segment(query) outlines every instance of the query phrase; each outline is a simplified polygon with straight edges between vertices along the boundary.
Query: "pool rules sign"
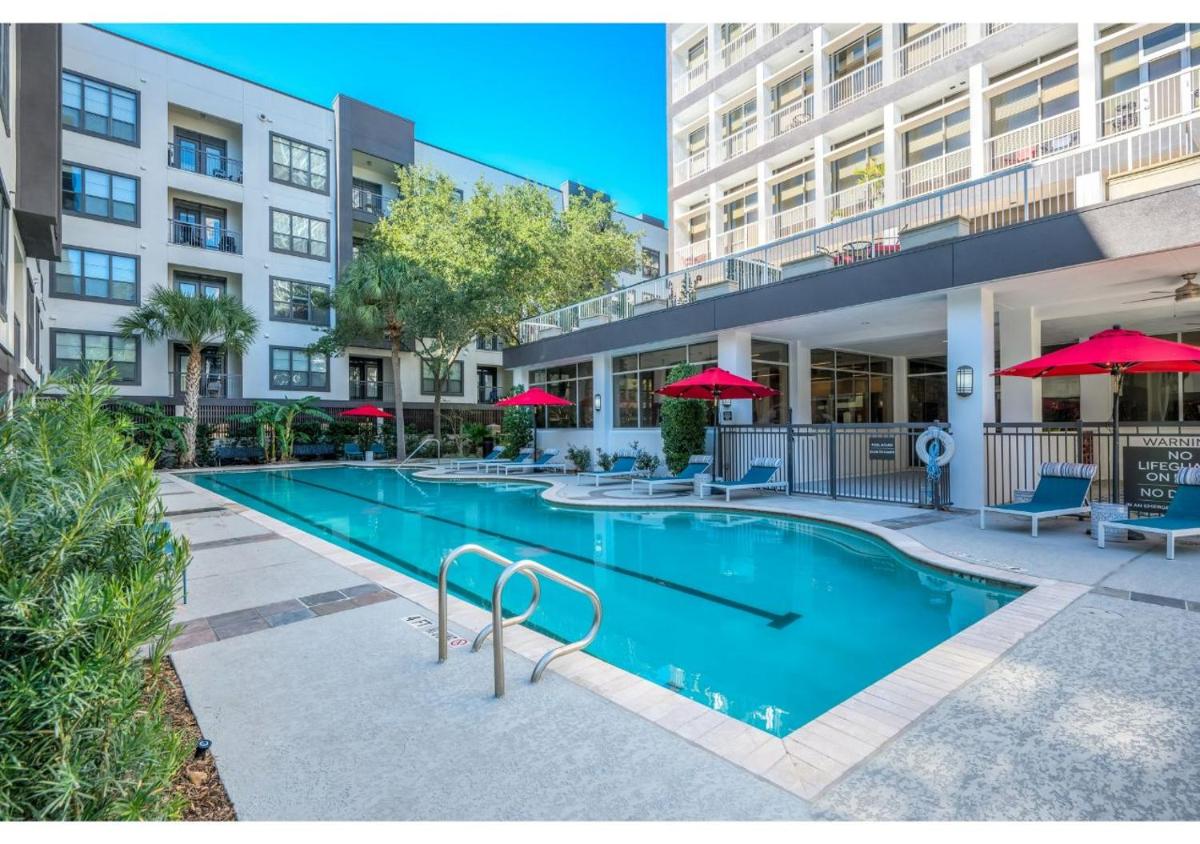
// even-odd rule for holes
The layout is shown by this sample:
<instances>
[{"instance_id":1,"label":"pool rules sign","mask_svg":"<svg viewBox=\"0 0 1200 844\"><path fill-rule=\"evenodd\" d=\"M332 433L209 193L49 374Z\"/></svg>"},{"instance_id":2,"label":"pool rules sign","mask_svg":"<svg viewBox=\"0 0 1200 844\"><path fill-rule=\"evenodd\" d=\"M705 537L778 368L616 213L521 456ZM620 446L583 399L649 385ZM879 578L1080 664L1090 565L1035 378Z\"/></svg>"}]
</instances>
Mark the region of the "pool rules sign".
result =
<instances>
[{"instance_id":1,"label":"pool rules sign","mask_svg":"<svg viewBox=\"0 0 1200 844\"><path fill-rule=\"evenodd\" d=\"M1184 437L1166 437L1162 438L1146 438L1143 445L1123 448L1122 470L1124 499L1131 511L1143 513L1161 514L1169 505L1175 486L1176 472L1181 468L1200 464L1200 438Z\"/></svg>"}]
</instances>

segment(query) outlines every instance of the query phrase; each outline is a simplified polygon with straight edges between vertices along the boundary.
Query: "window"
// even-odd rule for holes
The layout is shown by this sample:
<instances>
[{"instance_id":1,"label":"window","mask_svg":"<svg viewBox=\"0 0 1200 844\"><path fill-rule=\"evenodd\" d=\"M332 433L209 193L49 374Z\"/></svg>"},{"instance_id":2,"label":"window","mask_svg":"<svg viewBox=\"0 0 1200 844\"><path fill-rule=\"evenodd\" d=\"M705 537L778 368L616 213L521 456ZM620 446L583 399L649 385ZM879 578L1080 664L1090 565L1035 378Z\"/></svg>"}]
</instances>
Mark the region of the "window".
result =
<instances>
[{"instance_id":1,"label":"window","mask_svg":"<svg viewBox=\"0 0 1200 844\"><path fill-rule=\"evenodd\" d=\"M659 251L651 249L647 247L642 247L642 272L643 278L648 279L656 278L662 275L661 266L661 256Z\"/></svg>"},{"instance_id":2,"label":"window","mask_svg":"<svg viewBox=\"0 0 1200 844\"><path fill-rule=\"evenodd\" d=\"M706 369L716 365L717 343L713 340L700 343L614 357L612 362L613 372L613 424L618 428L657 427L662 397L655 392L666 384L666 376L675 365L686 362Z\"/></svg>"},{"instance_id":3,"label":"window","mask_svg":"<svg viewBox=\"0 0 1200 844\"><path fill-rule=\"evenodd\" d=\"M704 151L707 147L708 129L707 125L703 125L690 131L687 138L687 153L689 157L696 155Z\"/></svg>"},{"instance_id":4,"label":"window","mask_svg":"<svg viewBox=\"0 0 1200 844\"><path fill-rule=\"evenodd\" d=\"M270 389L275 390L300 389L314 391L328 391L328 356L308 353L305 349L273 346L270 349Z\"/></svg>"},{"instance_id":5,"label":"window","mask_svg":"<svg viewBox=\"0 0 1200 844\"><path fill-rule=\"evenodd\" d=\"M139 367L139 347L137 338L124 338L106 333L65 330L51 330L52 370L83 370L89 365L99 362L109 362L114 370L116 382L126 384L140 384Z\"/></svg>"},{"instance_id":6,"label":"window","mask_svg":"<svg viewBox=\"0 0 1200 844\"><path fill-rule=\"evenodd\" d=\"M322 260L328 260L328 233L329 225L327 221L291 212L271 209L271 223L272 235L271 250Z\"/></svg>"},{"instance_id":7,"label":"window","mask_svg":"<svg viewBox=\"0 0 1200 844\"><path fill-rule=\"evenodd\" d=\"M1076 65L1070 65L1031 82L1025 83L996 96L991 99L991 136L1000 135L1078 108L1078 69Z\"/></svg>"},{"instance_id":8,"label":"window","mask_svg":"<svg viewBox=\"0 0 1200 844\"><path fill-rule=\"evenodd\" d=\"M770 113L774 113L813 93L813 70L811 66L800 71L771 87L770 92Z\"/></svg>"},{"instance_id":9,"label":"window","mask_svg":"<svg viewBox=\"0 0 1200 844\"><path fill-rule=\"evenodd\" d=\"M832 82L844 77L882 57L882 28L874 30L866 35L855 40L846 46L829 56L830 78Z\"/></svg>"},{"instance_id":10,"label":"window","mask_svg":"<svg viewBox=\"0 0 1200 844\"><path fill-rule=\"evenodd\" d=\"M358 211L377 216L383 214L384 202L381 185L358 178L352 178L352 210Z\"/></svg>"},{"instance_id":11,"label":"window","mask_svg":"<svg viewBox=\"0 0 1200 844\"><path fill-rule=\"evenodd\" d=\"M51 295L55 297L91 299L132 304L138 300L139 263L137 256L67 246L63 248L61 260L52 266Z\"/></svg>"},{"instance_id":12,"label":"window","mask_svg":"<svg viewBox=\"0 0 1200 844\"><path fill-rule=\"evenodd\" d=\"M927 161L936 159L953 152L969 148L969 110L965 107L903 133L904 164L907 168Z\"/></svg>"},{"instance_id":13,"label":"window","mask_svg":"<svg viewBox=\"0 0 1200 844\"><path fill-rule=\"evenodd\" d=\"M892 359L853 352L814 349L811 353L811 394L813 423L848 423L893 422Z\"/></svg>"},{"instance_id":14,"label":"window","mask_svg":"<svg viewBox=\"0 0 1200 844\"><path fill-rule=\"evenodd\" d=\"M699 41L692 45L687 49L686 60L686 65L688 70L694 69L705 62L707 58L707 39L702 37Z\"/></svg>"},{"instance_id":15,"label":"window","mask_svg":"<svg viewBox=\"0 0 1200 844\"><path fill-rule=\"evenodd\" d=\"M328 150L272 133L271 138L271 180L288 184L321 193L329 193L328 172Z\"/></svg>"},{"instance_id":16,"label":"window","mask_svg":"<svg viewBox=\"0 0 1200 844\"><path fill-rule=\"evenodd\" d=\"M312 302L314 293L329 294L329 285L272 277L271 282L271 320L296 322L324 326L329 326L329 308Z\"/></svg>"},{"instance_id":17,"label":"window","mask_svg":"<svg viewBox=\"0 0 1200 844\"><path fill-rule=\"evenodd\" d=\"M569 364L532 371L530 375L531 387L540 387L553 395L572 401L572 406L535 408L537 426L548 428L589 428L593 426L594 410L592 364L588 361L575 364Z\"/></svg>"},{"instance_id":18,"label":"window","mask_svg":"<svg viewBox=\"0 0 1200 844\"><path fill-rule=\"evenodd\" d=\"M442 392L442 396L464 396L464 365L462 361L454 361L451 365L449 373L444 380ZM425 395L435 395L435 380L427 361L421 361L421 393Z\"/></svg>"},{"instance_id":19,"label":"window","mask_svg":"<svg viewBox=\"0 0 1200 844\"><path fill-rule=\"evenodd\" d=\"M139 100L136 92L70 72L64 71L62 75L62 123L65 128L134 145L138 144L138 122Z\"/></svg>"},{"instance_id":20,"label":"window","mask_svg":"<svg viewBox=\"0 0 1200 844\"><path fill-rule=\"evenodd\" d=\"M813 202L815 195L815 174L811 169L796 174L771 184L772 213L776 214Z\"/></svg>"},{"instance_id":21,"label":"window","mask_svg":"<svg viewBox=\"0 0 1200 844\"><path fill-rule=\"evenodd\" d=\"M38 336L37 331L38 322L36 290L31 276L27 270L26 276L27 280L26 311L26 360L32 365L36 365Z\"/></svg>"},{"instance_id":22,"label":"window","mask_svg":"<svg viewBox=\"0 0 1200 844\"><path fill-rule=\"evenodd\" d=\"M461 203L464 199L464 194L463 190L458 188L453 188L452 192L454 200Z\"/></svg>"},{"instance_id":23,"label":"window","mask_svg":"<svg viewBox=\"0 0 1200 844\"><path fill-rule=\"evenodd\" d=\"M781 425L789 422L789 398L790 394L789 361L789 350L786 343L752 339L751 348L752 369L751 374L752 380L778 391L778 394L753 402L753 425Z\"/></svg>"},{"instance_id":24,"label":"window","mask_svg":"<svg viewBox=\"0 0 1200 844\"><path fill-rule=\"evenodd\" d=\"M908 373L907 386L908 422L923 422L946 421L948 417L947 392L948 388L946 356L933 356L920 358L914 357L909 358L907 364ZM1052 383L1071 380L1067 378L1048 378L1042 380L1043 391L1050 388Z\"/></svg>"},{"instance_id":25,"label":"window","mask_svg":"<svg viewBox=\"0 0 1200 844\"><path fill-rule=\"evenodd\" d=\"M10 99L10 76L9 65L11 53L10 32L12 24L0 23L0 116L7 134L10 130L10 111L9 107Z\"/></svg>"},{"instance_id":26,"label":"window","mask_svg":"<svg viewBox=\"0 0 1200 844\"><path fill-rule=\"evenodd\" d=\"M225 294L226 282L225 278L180 273L176 273L174 281L174 287L187 298L195 298L216 299Z\"/></svg>"},{"instance_id":27,"label":"window","mask_svg":"<svg viewBox=\"0 0 1200 844\"><path fill-rule=\"evenodd\" d=\"M940 23L905 23L901 25L901 44L908 44L937 29L943 24Z\"/></svg>"},{"instance_id":28,"label":"window","mask_svg":"<svg viewBox=\"0 0 1200 844\"><path fill-rule=\"evenodd\" d=\"M476 349L486 351L502 351L505 347L505 343L499 335L484 335L478 337L476 343Z\"/></svg>"},{"instance_id":29,"label":"window","mask_svg":"<svg viewBox=\"0 0 1200 844\"><path fill-rule=\"evenodd\" d=\"M752 97L721 115L722 133L722 138L727 138L753 126L756 124L756 99Z\"/></svg>"},{"instance_id":30,"label":"window","mask_svg":"<svg viewBox=\"0 0 1200 844\"><path fill-rule=\"evenodd\" d=\"M757 207L758 192L753 189L737 198L726 202L722 205L722 231L727 232L739 229L744 226L754 224L758 220Z\"/></svg>"},{"instance_id":31,"label":"window","mask_svg":"<svg viewBox=\"0 0 1200 844\"><path fill-rule=\"evenodd\" d=\"M62 184L63 209L66 213L133 225L138 224L138 198L139 182L137 178L71 164L64 162Z\"/></svg>"},{"instance_id":32,"label":"window","mask_svg":"<svg viewBox=\"0 0 1200 844\"><path fill-rule=\"evenodd\" d=\"M831 162L830 169L832 192L837 193L863 183L868 165L883 162L884 146L882 139L864 148Z\"/></svg>"}]
</instances>

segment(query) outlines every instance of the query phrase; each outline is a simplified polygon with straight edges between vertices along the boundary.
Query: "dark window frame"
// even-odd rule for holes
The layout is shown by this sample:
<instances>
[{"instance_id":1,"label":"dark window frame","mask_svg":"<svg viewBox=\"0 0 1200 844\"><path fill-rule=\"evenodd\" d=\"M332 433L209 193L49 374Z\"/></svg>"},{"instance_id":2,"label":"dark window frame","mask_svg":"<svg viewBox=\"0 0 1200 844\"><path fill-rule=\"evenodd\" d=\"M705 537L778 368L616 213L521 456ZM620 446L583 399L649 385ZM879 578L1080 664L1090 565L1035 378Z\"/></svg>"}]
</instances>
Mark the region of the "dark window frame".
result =
<instances>
[{"instance_id":1,"label":"dark window frame","mask_svg":"<svg viewBox=\"0 0 1200 844\"><path fill-rule=\"evenodd\" d=\"M129 146L140 148L141 112L140 108L141 104L140 91L72 70L65 67L61 69L59 82L60 88L60 121L64 130L102 139ZM134 136L132 140L116 137L109 133L93 132L83 126L83 117L86 113L84 91L86 81L109 88L109 120L111 129L112 113L112 89L131 95L134 100ZM62 88L65 74L79 79L81 84L80 105L80 126L71 126L65 120L61 120L61 113L64 108L62 94Z\"/></svg>"},{"instance_id":2,"label":"dark window frame","mask_svg":"<svg viewBox=\"0 0 1200 844\"><path fill-rule=\"evenodd\" d=\"M269 250L276 253L290 255L328 263L330 259L330 237L332 226L328 219L315 217L304 213L271 206L268 210L268 235L270 239ZM314 221L324 223L326 232L326 254L322 256L312 254L291 249L280 249L275 244L274 215L278 213L285 214L291 217L302 217L312 222ZM306 238L310 244L314 240L311 236ZM290 223L289 226L289 241L294 237L290 232Z\"/></svg>"},{"instance_id":3,"label":"dark window frame","mask_svg":"<svg viewBox=\"0 0 1200 844\"><path fill-rule=\"evenodd\" d=\"M0 120L3 124L6 136L11 137L10 107L11 103L11 82L9 68L9 60L12 52L11 23L0 23Z\"/></svg>"},{"instance_id":4,"label":"dark window frame","mask_svg":"<svg viewBox=\"0 0 1200 844\"><path fill-rule=\"evenodd\" d=\"M86 266L85 253L101 254L109 257L109 281L111 293L111 257L131 258L134 262L134 297L129 300L118 298L92 296L82 292L78 294L58 292L56 284L59 273L57 267L62 261L50 261L50 284L49 297L56 298L100 302L128 306L138 306L141 302L141 271L140 256L132 254L65 244L61 247L63 255L68 250L80 251L80 291L86 290L83 268Z\"/></svg>"},{"instance_id":5,"label":"dark window frame","mask_svg":"<svg viewBox=\"0 0 1200 844\"><path fill-rule=\"evenodd\" d=\"M451 365L451 373L445 379L445 387L441 393L442 397L465 397L465 360L454 360ZM424 360L420 360L420 395L434 396L435 392L432 374L426 377L425 370L428 364ZM457 365L459 372L458 382L460 387L456 392L449 387L456 380L453 376L454 369Z\"/></svg>"},{"instance_id":6,"label":"dark window frame","mask_svg":"<svg viewBox=\"0 0 1200 844\"><path fill-rule=\"evenodd\" d=\"M202 292L203 285L219 285L221 297L227 295L228 279L223 276L205 274L186 271L176 271L172 274L171 283L172 289L179 290L180 281L196 284L201 289L197 292Z\"/></svg>"},{"instance_id":7,"label":"dark window frame","mask_svg":"<svg viewBox=\"0 0 1200 844\"><path fill-rule=\"evenodd\" d=\"M62 160L61 167L65 174L67 168L76 167L80 168L82 174L81 196L86 197L86 173L91 172L107 175L110 179L114 176L133 180L135 186L134 213L134 221L124 220L111 216L112 199L111 180L108 200L110 204L110 214L106 216L88 213L82 209L78 211L68 208L64 198L62 210L63 214L121 225L141 228L141 182L140 177L100 167L85 165L74 161Z\"/></svg>"},{"instance_id":8,"label":"dark window frame","mask_svg":"<svg viewBox=\"0 0 1200 844\"><path fill-rule=\"evenodd\" d=\"M290 285L300 284L310 288L322 288L327 296L331 290L330 284L280 276L268 276L268 307L269 321L326 327L330 326L330 308L328 307L318 309L312 302L312 290L309 291L309 308L311 313L317 310L323 311L324 319L320 320L309 319L305 320L289 317L277 316L275 312L275 282L285 282ZM293 299L289 297L289 305Z\"/></svg>"},{"instance_id":9,"label":"dark window frame","mask_svg":"<svg viewBox=\"0 0 1200 844\"><path fill-rule=\"evenodd\" d=\"M7 309L9 285L8 270L8 252L10 241L9 221L11 206L8 198L9 194L2 173L0 173L0 322L7 322Z\"/></svg>"},{"instance_id":10,"label":"dark window frame","mask_svg":"<svg viewBox=\"0 0 1200 844\"><path fill-rule=\"evenodd\" d=\"M277 392L322 392L327 393L331 391L330 355L314 355L305 348L279 345L270 345L268 351L268 381L267 390ZM310 367L309 372L311 376L311 359L319 357L323 357L325 361L325 387L299 386L290 384L286 386L275 386L274 381L274 373L285 371L275 369L274 364L275 351L298 352L307 355L310 359ZM296 371L289 366L288 372L289 376Z\"/></svg>"},{"instance_id":11,"label":"dark window frame","mask_svg":"<svg viewBox=\"0 0 1200 844\"><path fill-rule=\"evenodd\" d=\"M60 369L58 353L58 337L62 334L75 334L85 337L89 335L106 337L110 338L109 347L111 362L111 338L121 339L121 335L115 332L109 332L89 329L51 328L50 335L51 371L55 372ZM140 386L142 382L142 371L141 338L135 335L132 339L134 343L135 365L137 376L131 380L114 379L114 384L125 386ZM81 341L85 344L80 348L86 348L86 341ZM81 358L81 365L87 359Z\"/></svg>"},{"instance_id":12,"label":"dark window frame","mask_svg":"<svg viewBox=\"0 0 1200 844\"><path fill-rule=\"evenodd\" d=\"M27 362L36 368L38 339L37 335L38 313L37 291L33 281L32 274L27 267L26 272L27 289L26 306L26 324L25 355Z\"/></svg>"},{"instance_id":13,"label":"dark window frame","mask_svg":"<svg viewBox=\"0 0 1200 844\"><path fill-rule=\"evenodd\" d=\"M332 158L330 149L313 143L272 131L269 135L268 152L268 176L270 181L299 189L326 196L330 195L332 176ZM324 189L314 188L309 185L300 184L290 179L284 179L276 178L274 171L275 164L273 152L276 139L306 147L310 150L319 150L325 154L326 166L325 180L326 184ZM308 170L311 182L312 172L310 159L310 166ZM296 168L289 163L289 173ZM292 156L289 152L289 161Z\"/></svg>"},{"instance_id":14,"label":"dark window frame","mask_svg":"<svg viewBox=\"0 0 1200 844\"><path fill-rule=\"evenodd\" d=\"M642 272L641 274L644 279L653 279L662 276L662 255L661 251L644 246L641 246L641 260ZM648 264L648 256L653 255L653 272L647 272L652 268Z\"/></svg>"}]
</instances>

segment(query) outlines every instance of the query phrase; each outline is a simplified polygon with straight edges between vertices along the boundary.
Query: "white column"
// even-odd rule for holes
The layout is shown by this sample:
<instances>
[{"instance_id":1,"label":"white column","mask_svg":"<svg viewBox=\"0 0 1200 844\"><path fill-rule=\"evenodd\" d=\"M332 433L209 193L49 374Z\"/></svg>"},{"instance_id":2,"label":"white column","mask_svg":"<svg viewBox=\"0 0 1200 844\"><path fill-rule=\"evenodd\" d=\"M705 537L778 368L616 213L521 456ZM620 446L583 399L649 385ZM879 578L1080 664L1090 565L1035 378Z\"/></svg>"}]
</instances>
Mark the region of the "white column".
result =
<instances>
[{"instance_id":1,"label":"white column","mask_svg":"<svg viewBox=\"0 0 1200 844\"><path fill-rule=\"evenodd\" d=\"M827 33L824 27L816 26L812 31L812 42L814 103L813 110L814 119L820 117L825 114L825 94L824 90L827 83L827 65L824 52L824 47L827 41Z\"/></svg>"},{"instance_id":2,"label":"white column","mask_svg":"<svg viewBox=\"0 0 1200 844\"><path fill-rule=\"evenodd\" d=\"M772 239L770 220L773 214L769 183L770 170L766 162L762 161L756 165L757 191L758 223L758 244L765 244ZM760 123L760 131L765 130L765 125Z\"/></svg>"},{"instance_id":3,"label":"white column","mask_svg":"<svg viewBox=\"0 0 1200 844\"><path fill-rule=\"evenodd\" d=\"M791 412L792 422L799 424L811 424L811 349L802 341L798 341L792 345L790 364L791 392Z\"/></svg>"},{"instance_id":4,"label":"white column","mask_svg":"<svg viewBox=\"0 0 1200 844\"><path fill-rule=\"evenodd\" d=\"M1000 367L1004 368L1018 364L1041 355L1041 320L1031 306L999 310ZM1018 378L1000 378L1001 399L1000 404L1001 422L1040 422L1042 418L1042 383L1040 379Z\"/></svg>"},{"instance_id":5,"label":"white column","mask_svg":"<svg viewBox=\"0 0 1200 844\"><path fill-rule=\"evenodd\" d=\"M615 399L612 389L611 358L607 353L592 355L593 396L600 395L600 407L593 412L593 448L600 447L611 450L609 442L615 408Z\"/></svg>"},{"instance_id":6,"label":"white column","mask_svg":"<svg viewBox=\"0 0 1200 844\"><path fill-rule=\"evenodd\" d=\"M515 367L510 370L512 380L511 382L513 386L519 386L523 389L528 389L529 385L529 368L522 366L520 367Z\"/></svg>"},{"instance_id":7,"label":"white column","mask_svg":"<svg viewBox=\"0 0 1200 844\"><path fill-rule=\"evenodd\" d=\"M899 173L903 166L901 159L899 140L897 136L896 125L899 121L899 107L894 103L888 103L883 108L884 146L884 162L885 166L884 187L884 205L891 205L899 200L898 192ZM889 30L885 26L885 33Z\"/></svg>"},{"instance_id":8,"label":"white column","mask_svg":"<svg viewBox=\"0 0 1200 844\"><path fill-rule=\"evenodd\" d=\"M826 203L829 192L828 185L829 180L828 165L826 158L828 143L826 135L822 134L814 137L814 175L815 179L813 201L815 206L814 227L821 227L829 222Z\"/></svg>"},{"instance_id":9,"label":"white column","mask_svg":"<svg viewBox=\"0 0 1200 844\"><path fill-rule=\"evenodd\" d=\"M1095 23L1078 23L1078 69L1080 144L1085 147L1096 142L1098 135L1098 111L1097 102L1099 94L1098 65L1095 47Z\"/></svg>"},{"instance_id":10,"label":"white column","mask_svg":"<svg viewBox=\"0 0 1200 844\"><path fill-rule=\"evenodd\" d=\"M907 387L908 375L908 359L903 356L892 356L892 385L893 421L899 423L908 421L908 391Z\"/></svg>"},{"instance_id":11,"label":"white column","mask_svg":"<svg viewBox=\"0 0 1200 844\"><path fill-rule=\"evenodd\" d=\"M956 447L956 453L951 464L951 498L956 507L977 508L985 501L985 455L983 435L983 424L994 421L994 389L991 374L994 368L994 312L992 291L981 286L950 290L947 296L947 363L949 418ZM974 388L971 396L957 396L955 385L957 368L966 365L974 371Z\"/></svg>"},{"instance_id":12,"label":"white column","mask_svg":"<svg viewBox=\"0 0 1200 844\"><path fill-rule=\"evenodd\" d=\"M883 85L891 84L895 77L895 51L898 43L897 34L897 25L892 23L883 23L882 28L881 38L882 56L882 79Z\"/></svg>"},{"instance_id":13,"label":"white column","mask_svg":"<svg viewBox=\"0 0 1200 844\"><path fill-rule=\"evenodd\" d=\"M718 332L717 338L718 346L718 366L732 373L749 379L752 373L751 354L751 333L743 329L730 329ZM751 402L740 400L731 401L732 419L721 418L721 424L752 424L753 418Z\"/></svg>"},{"instance_id":14,"label":"white column","mask_svg":"<svg viewBox=\"0 0 1200 844\"><path fill-rule=\"evenodd\" d=\"M975 64L968 69L969 130L970 134L971 166L971 179L981 178L987 174L989 165L986 150L989 120L986 101L983 92L988 80L986 70L982 64Z\"/></svg>"}]
</instances>

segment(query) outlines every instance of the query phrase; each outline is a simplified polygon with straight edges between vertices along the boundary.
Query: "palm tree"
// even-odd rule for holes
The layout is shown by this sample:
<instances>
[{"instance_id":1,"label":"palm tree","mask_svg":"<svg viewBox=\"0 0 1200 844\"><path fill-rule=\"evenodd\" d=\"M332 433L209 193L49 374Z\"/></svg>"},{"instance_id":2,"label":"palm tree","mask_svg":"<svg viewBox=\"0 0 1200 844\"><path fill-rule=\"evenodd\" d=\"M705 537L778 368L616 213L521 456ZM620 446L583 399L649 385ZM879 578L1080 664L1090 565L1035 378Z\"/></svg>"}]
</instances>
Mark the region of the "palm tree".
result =
<instances>
[{"instance_id":1,"label":"palm tree","mask_svg":"<svg viewBox=\"0 0 1200 844\"><path fill-rule=\"evenodd\" d=\"M316 396L306 396L298 399L288 400L282 407L277 435L279 440L279 459L286 462L292 458L295 439L294 423L297 418L302 415L325 422L332 421L332 416L316 407L318 400Z\"/></svg>"},{"instance_id":2,"label":"palm tree","mask_svg":"<svg viewBox=\"0 0 1200 844\"><path fill-rule=\"evenodd\" d=\"M187 419L184 429L185 447L179 464L189 467L195 463L196 432L203 348L207 346L223 346L227 354L244 355L258 333L259 319L239 299L226 295L215 298L189 297L179 291L158 286L154 289L143 305L117 320L116 327L123 337L139 336L150 343L169 338L178 341L188 347L188 360L185 381L185 415Z\"/></svg>"},{"instance_id":3,"label":"palm tree","mask_svg":"<svg viewBox=\"0 0 1200 844\"><path fill-rule=\"evenodd\" d=\"M419 267L377 241L373 240L360 247L356 256L343 271L331 295L323 297L336 312L336 325L312 348L330 353L343 352L347 346L386 341L391 352L396 424L396 456L402 460L406 455L401 368L401 357L408 334L409 316L415 300L422 295L427 274Z\"/></svg>"}]
</instances>

